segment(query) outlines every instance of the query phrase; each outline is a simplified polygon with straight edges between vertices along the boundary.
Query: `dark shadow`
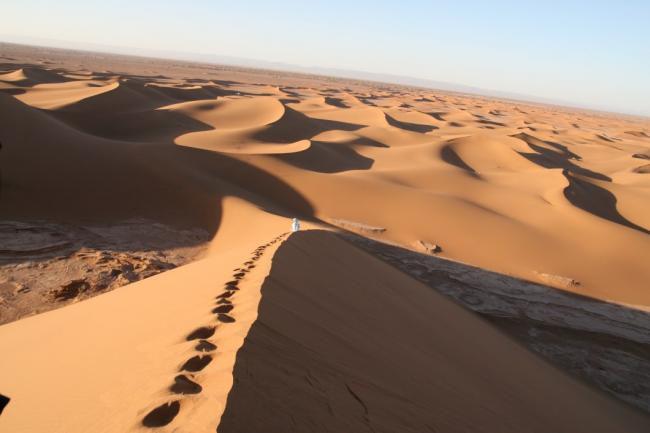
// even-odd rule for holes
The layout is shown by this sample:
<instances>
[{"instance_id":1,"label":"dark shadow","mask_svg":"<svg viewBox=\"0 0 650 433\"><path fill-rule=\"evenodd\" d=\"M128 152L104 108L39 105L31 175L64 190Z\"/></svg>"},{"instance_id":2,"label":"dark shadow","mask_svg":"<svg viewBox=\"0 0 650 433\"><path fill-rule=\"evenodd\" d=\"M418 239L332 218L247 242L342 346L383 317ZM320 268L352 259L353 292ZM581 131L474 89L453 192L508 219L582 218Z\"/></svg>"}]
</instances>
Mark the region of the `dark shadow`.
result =
<instances>
[{"instance_id":1,"label":"dark shadow","mask_svg":"<svg viewBox=\"0 0 650 433\"><path fill-rule=\"evenodd\" d=\"M211 363L212 359L213 359L211 355L196 355L185 362L180 369L180 371L197 372L203 370L207 365Z\"/></svg>"},{"instance_id":2,"label":"dark shadow","mask_svg":"<svg viewBox=\"0 0 650 433\"><path fill-rule=\"evenodd\" d=\"M83 279L71 281L60 288L53 292L54 299L57 301L65 301L73 299L90 289L90 284Z\"/></svg>"},{"instance_id":3,"label":"dark shadow","mask_svg":"<svg viewBox=\"0 0 650 433\"><path fill-rule=\"evenodd\" d=\"M487 119L480 116L474 115L480 119L475 122L490 126L497 126L502 127L506 126L506 124Z\"/></svg>"},{"instance_id":4,"label":"dark shadow","mask_svg":"<svg viewBox=\"0 0 650 433\"><path fill-rule=\"evenodd\" d=\"M650 314L643 311L519 279L435 256L424 254L350 234L345 234L344 238L481 316L506 333L513 336L532 351L546 358L560 368L601 390L650 413Z\"/></svg>"},{"instance_id":5,"label":"dark shadow","mask_svg":"<svg viewBox=\"0 0 650 433\"><path fill-rule=\"evenodd\" d=\"M511 136L526 142L529 147L537 153L517 152L530 161L545 168L559 168L578 175L590 177L594 179L611 182L611 178L603 174L584 168L573 163L571 160L581 160L580 156L570 151L567 147L560 144L549 141L543 141L526 133L520 133ZM542 143L552 147L557 150L551 150L543 146Z\"/></svg>"},{"instance_id":6,"label":"dark shadow","mask_svg":"<svg viewBox=\"0 0 650 433\"><path fill-rule=\"evenodd\" d=\"M242 84L242 83L235 81L229 80L225 80L211 79L210 81L219 85L228 87Z\"/></svg>"},{"instance_id":7,"label":"dark shadow","mask_svg":"<svg viewBox=\"0 0 650 433\"><path fill-rule=\"evenodd\" d=\"M177 230L200 227L204 231L202 236L168 238L164 248L199 245L208 241L219 229L221 218L221 202L225 196L236 196L255 204L265 211L288 217L313 218L314 211L308 200L280 178L241 159L225 154L171 144L177 135L198 130L209 130L210 126L178 114L152 109L151 113L139 115L138 110L145 106L154 107L167 97L138 84L123 86L127 96L133 96L133 104L84 100L72 105L66 113L89 110L85 129L93 129L102 139L97 139L47 111L35 109L9 96L0 94L0 118L12 124L3 126L2 177L2 193L0 207L0 220L17 221L18 226L0 225L3 235L20 236L25 225L50 232L52 236L30 252L20 255L24 248L0 254L0 260L7 264L11 263L48 261L53 257L72 255L84 248L104 250L105 240L89 233L84 227L136 219L165 224ZM77 299L83 299L102 292L99 287L81 288L75 286L66 291L62 302L39 304L39 311L46 311ZM125 137L148 129L161 130L164 140L153 143L134 143L116 139L108 140L104 135ZM131 251L136 247L143 251L158 250L158 246L135 237L110 244L111 252ZM115 119L125 115L133 130L123 130L102 120L94 127L92 122L112 113ZM331 127L358 128L352 125L325 121L316 123L315 130L325 130ZM41 249L55 244L56 248L50 252ZM56 132L48 136L41 133L43 129ZM37 152L41 158L30 158Z\"/></svg>"},{"instance_id":8,"label":"dark shadow","mask_svg":"<svg viewBox=\"0 0 650 433\"><path fill-rule=\"evenodd\" d=\"M206 339L211 337L215 332L216 328L214 327L200 327L190 333L186 338L187 341L190 341L198 339Z\"/></svg>"},{"instance_id":9,"label":"dark shadow","mask_svg":"<svg viewBox=\"0 0 650 433\"><path fill-rule=\"evenodd\" d=\"M170 391L177 394L197 394L201 392L202 388L201 386L184 375L177 375L174 380L174 384L170 386Z\"/></svg>"},{"instance_id":10,"label":"dark shadow","mask_svg":"<svg viewBox=\"0 0 650 433\"><path fill-rule=\"evenodd\" d=\"M606 189L572 174L569 170L565 169L562 173L570 183L564 190L564 196L575 206L581 209L599 217L610 221L639 231L646 234L650 234L648 230L631 222L619 213L616 206L617 200L616 196Z\"/></svg>"},{"instance_id":11,"label":"dark shadow","mask_svg":"<svg viewBox=\"0 0 650 433\"><path fill-rule=\"evenodd\" d=\"M312 141L309 148L301 152L272 155L277 159L284 161L296 167L307 170L324 173L333 173L354 170L364 170L372 167L374 160L361 155L351 148L349 143L330 143L326 142Z\"/></svg>"},{"instance_id":12,"label":"dark shadow","mask_svg":"<svg viewBox=\"0 0 650 433\"><path fill-rule=\"evenodd\" d=\"M61 74L67 73L67 71L60 69L46 69L41 66L30 64L0 64L0 74L4 74L21 69L25 78L17 81L11 81L10 84L25 87L32 87L38 84L49 84L69 82L75 80L72 78L65 77Z\"/></svg>"},{"instance_id":13,"label":"dark shadow","mask_svg":"<svg viewBox=\"0 0 650 433\"><path fill-rule=\"evenodd\" d=\"M222 305L215 307L211 312L216 314L219 313L228 313L233 310L234 306L232 305Z\"/></svg>"},{"instance_id":14,"label":"dark shadow","mask_svg":"<svg viewBox=\"0 0 650 433\"><path fill-rule=\"evenodd\" d=\"M325 102L329 105L339 108L351 108L346 104L345 104L341 98L332 97L330 96L326 96L325 98Z\"/></svg>"},{"instance_id":15,"label":"dark shadow","mask_svg":"<svg viewBox=\"0 0 650 433\"><path fill-rule=\"evenodd\" d=\"M15 88L3 88L5 89L0 89L0 93L2 93L14 96L19 95L26 93L26 91L25 89Z\"/></svg>"},{"instance_id":16,"label":"dark shadow","mask_svg":"<svg viewBox=\"0 0 650 433\"><path fill-rule=\"evenodd\" d=\"M225 314L219 314L217 315L217 319L219 322L226 323L233 323L237 320L236 319L229 315Z\"/></svg>"},{"instance_id":17,"label":"dark shadow","mask_svg":"<svg viewBox=\"0 0 650 433\"><path fill-rule=\"evenodd\" d=\"M524 133L519 133L511 136L521 140L525 142L533 149L537 151L541 146L545 145L549 146L555 149L563 158L568 159L574 159L580 161L582 158L577 154L569 150L567 146L554 142L546 140L542 140L538 138L528 134Z\"/></svg>"},{"instance_id":18,"label":"dark shadow","mask_svg":"<svg viewBox=\"0 0 650 433\"><path fill-rule=\"evenodd\" d=\"M632 171L636 173L643 174L650 174L650 164L647 164L640 166L633 169Z\"/></svg>"},{"instance_id":19,"label":"dark shadow","mask_svg":"<svg viewBox=\"0 0 650 433\"><path fill-rule=\"evenodd\" d=\"M291 97L300 98L301 96L302 95L298 92L291 90L295 88L289 87L280 87L279 90L284 93Z\"/></svg>"},{"instance_id":20,"label":"dark shadow","mask_svg":"<svg viewBox=\"0 0 650 433\"><path fill-rule=\"evenodd\" d=\"M647 416L599 394L535 357L485 321L424 287L407 275L390 268L329 232L309 231L292 234L279 248L273 258L271 271L263 283L258 315L237 354L233 372L233 382L217 432L299 432L438 431L440 426L457 425L459 410L465 426L480 425L483 431L516 432L555 431L590 432L601 423L609 424L602 431L643 432L648 420ZM452 283L471 267L463 265L448 279L441 270L431 270L428 261L422 274ZM569 404L557 396L566 392L573 394ZM514 314L525 311L527 305L523 299ZM477 291L482 299L489 299L489 292ZM584 399L598 402L599 412ZM545 410L538 413L539 401L545 401ZM650 391L650 381L639 387ZM638 372L633 372L634 379L645 378ZM650 357L642 366L650 370ZM428 256L426 260L434 262L443 260ZM560 339L556 344L569 346ZM566 312L558 307L557 314Z\"/></svg>"},{"instance_id":21,"label":"dark shadow","mask_svg":"<svg viewBox=\"0 0 650 433\"><path fill-rule=\"evenodd\" d=\"M292 143L301 140L309 139L325 131L334 130L355 131L365 127L362 125L336 121L311 118L304 114L288 107L285 107L285 112L281 118L275 122L267 126L252 137L258 140L276 143Z\"/></svg>"},{"instance_id":22,"label":"dark shadow","mask_svg":"<svg viewBox=\"0 0 650 433\"><path fill-rule=\"evenodd\" d=\"M282 104L286 105L287 104L292 104L302 102L298 99L284 98L280 98L279 100Z\"/></svg>"},{"instance_id":23,"label":"dark shadow","mask_svg":"<svg viewBox=\"0 0 650 433\"><path fill-rule=\"evenodd\" d=\"M636 137L639 138L650 138L650 135L647 133L643 131L625 131L625 133Z\"/></svg>"},{"instance_id":24,"label":"dark shadow","mask_svg":"<svg viewBox=\"0 0 650 433\"><path fill-rule=\"evenodd\" d=\"M560 167L569 184L563 191L564 195L571 204L594 215L639 231L646 234L650 234L648 230L629 221L619 213L616 207L617 200L614 194L592 182L583 178L589 178L602 181L611 182L611 178L603 174L579 166L571 162L571 160L581 160L580 156L572 152L565 146L549 141L543 141L526 133L520 133L511 136L523 140L535 153L517 152L534 163L543 167L556 169ZM551 147L556 150L547 149L544 145Z\"/></svg>"},{"instance_id":25,"label":"dark shadow","mask_svg":"<svg viewBox=\"0 0 650 433\"><path fill-rule=\"evenodd\" d=\"M364 104L373 107L377 107L379 106L370 99L377 99L375 98L369 98L356 95L357 99Z\"/></svg>"},{"instance_id":26,"label":"dark shadow","mask_svg":"<svg viewBox=\"0 0 650 433\"><path fill-rule=\"evenodd\" d=\"M198 344L195 346L195 350L199 352L211 352L217 349L217 346L210 342L206 340L200 340Z\"/></svg>"},{"instance_id":27,"label":"dark shadow","mask_svg":"<svg viewBox=\"0 0 650 433\"><path fill-rule=\"evenodd\" d=\"M440 154L441 159L447 163L455 166L465 171L469 174L476 178L480 178L479 174L460 157L450 145L446 145L441 148Z\"/></svg>"},{"instance_id":28,"label":"dark shadow","mask_svg":"<svg viewBox=\"0 0 650 433\"><path fill-rule=\"evenodd\" d=\"M11 399L8 397L4 395L0 394L0 415L1 415L3 411L10 401Z\"/></svg>"},{"instance_id":29,"label":"dark shadow","mask_svg":"<svg viewBox=\"0 0 650 433\"><path fill-rule=\"evenodd\" d=\"M173 420L178 414L180 410L180 401L172 401L174 402L166 403L154 409L143 418L142 423L144 426L152 428L158 427L162 427L172 422Z\"/></svg>"},{"instance_id":30,"label":"dark shadow","mask_svg":"<svg viewBox=\"0 0 650 433\"><path fill-rule=\"evenodd\" d=\"M439 121L446 122L446 119L442 116L448 113L442 112L431 112L429 113L424 113L429 115Z\"/></svg>"},{"instance_id":31,"label":"dark shadow","mask_svg":"<svg viewBox=\"0 0 650 433\"><path fill-rule=\"evenodd\" d=\"M233 296L234 295L234 291L226 291L217 296L217 299L227 299Z\"/></svg>"},{"instance_id":32,"label":"dark shadow","mask_svg":"<svg viewBox=\"0 0 650 433\"><path fill-rule=\"evenodd\" d=\"M386 120L388 124L394 127L413 132L422 133L426 133L440 128L430 125L419 124L407 122L400 121L389 115L384 112Z\"/></svg>"}]
</instances>

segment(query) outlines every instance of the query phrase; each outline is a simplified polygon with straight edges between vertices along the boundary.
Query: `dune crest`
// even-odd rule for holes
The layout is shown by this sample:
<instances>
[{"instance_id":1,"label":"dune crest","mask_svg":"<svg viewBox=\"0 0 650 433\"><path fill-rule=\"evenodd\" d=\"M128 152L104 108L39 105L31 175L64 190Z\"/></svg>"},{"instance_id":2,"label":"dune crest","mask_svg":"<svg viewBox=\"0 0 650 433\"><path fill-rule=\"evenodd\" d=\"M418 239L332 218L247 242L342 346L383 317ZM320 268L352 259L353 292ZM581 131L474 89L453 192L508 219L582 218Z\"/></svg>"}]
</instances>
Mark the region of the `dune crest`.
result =
<instances>
[{"instance_id":1,"label":"dune crest","mask_svg":"<svg viewBox=\"0 0 650 433\"><path fill-rule=\"evenodd\" d=\"M650 149L648 120L386 84L121 56L92 57L61 51L44 57L37 51L15 48L10 60L0 64L0 239L9 239L0 249L0 313L9 312L0 332L0 390L0 430L45 432L242 431L536 431L647 432L647 415L585 385L538 358L482 320L439 294L444 292L513 335L518 333L564 360L599 387L643 410L647 387L634 385L650 374L643 312L650 308L648 252L650 248L650 181L646 165ZM392 256L377 245L364 253L340 236L345 231L410 253ZM584 361L579 355L586 334L606 349ZM619 356L612 363L606 346L615 341ZM297 217L304 232L285 236ZM567 338L543 340L554 332ZM525 329L522 317L535 322ZM571 296L589 301L570 303Z\"/></svg>"}]
</instances>

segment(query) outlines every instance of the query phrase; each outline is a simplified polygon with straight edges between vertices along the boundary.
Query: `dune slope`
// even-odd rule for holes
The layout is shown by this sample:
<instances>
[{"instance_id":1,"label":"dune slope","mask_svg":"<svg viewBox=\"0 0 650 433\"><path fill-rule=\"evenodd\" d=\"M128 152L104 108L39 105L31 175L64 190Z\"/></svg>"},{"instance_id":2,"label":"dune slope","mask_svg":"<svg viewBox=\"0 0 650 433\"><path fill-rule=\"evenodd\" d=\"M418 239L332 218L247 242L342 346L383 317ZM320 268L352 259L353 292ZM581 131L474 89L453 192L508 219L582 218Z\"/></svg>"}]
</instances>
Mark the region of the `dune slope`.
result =
<instances>
[{"instance_id":1,"label":"dune slope","mask_svg":"<svg viewBox=\"0 0 650 433\"><path fill-rule=\"evenodd\" d=\"M9 48L3 43L0 67L0 239L12 241L0 248L0 303L22 307L11 319L44 311L28 301L38 296L50 309L64 305L47 294L63 293L70 305L0 326L0 431L18 432L174 432L297 431L648 431L647 417L575 381L529 353L484 322L419 283L328 233L313 232L294 234L270 260L292 217L300 217L304 229L346 230L434 258L491 271L496 276L541 284L519 292L516 286L471 286L461 277L452 279L503 307L501 289L519 297L514 310L521 318L536 311L530 300L546 307L539 322L580 323L582 332L612 329L640 333L647 327L634 325L637 315L624 312L650 310L648 251L650 247L650 123L643 119L374 83L150 59ZM81 281L65 270L80 264L97 243L94 229L114 231L133 222L170 227L162 244L173 251L200 250L202 259L110 291L122 282L91 291L89 281L135 281L128 263L113 264L97 249L102 266L84 266ZM596 369L642 370L638 358L650 366L650 352L644 338L627 357L618 352L615 363L607 363L608 351L574 367L589 376ZM558 290L594 299L619 313L585 316L549 302ZM145 261L136 247L138 235L129 235L110 252L136 263ZM403 264L410 273L441 281L435 270L410 262ZM39 274L62 272L54 287L32 287ZM635 374L603 386L636 389ZM11 236L15 227L36 245L31 251ZM66 257L53 269L40 253L48 250L53 261ZM79 243L64 242L79 230ZM173 236L200 230L202 236ZM153 257L165 252L146 249Z\"/></svg>"},{"instance_id":2,"label":"dune slope","mask_svg":"<svg viewBox=\"0 0 650 433\"><path fill-rule=\"evenodd\" d=\"M484 322L432 290L326 231L311 231L294 234L275 253L270 274L264 282L258 316L237 356L234 372L234 382L218 432L229 433L246 431L393 432L631 432L648 430L650 420L574 380L537 358Z\"/></svg>"}]
</instances>

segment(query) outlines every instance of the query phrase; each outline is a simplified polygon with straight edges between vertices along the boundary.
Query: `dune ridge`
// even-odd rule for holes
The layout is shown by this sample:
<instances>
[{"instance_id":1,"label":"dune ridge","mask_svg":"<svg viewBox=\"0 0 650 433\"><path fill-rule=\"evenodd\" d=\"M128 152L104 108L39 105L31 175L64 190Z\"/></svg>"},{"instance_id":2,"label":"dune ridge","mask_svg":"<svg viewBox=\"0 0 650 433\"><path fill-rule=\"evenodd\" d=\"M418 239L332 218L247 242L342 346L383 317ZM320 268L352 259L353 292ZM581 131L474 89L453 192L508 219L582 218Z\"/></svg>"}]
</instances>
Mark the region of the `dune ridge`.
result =
<instances>
[{"instance_id":1,"label":"dune ridge","mask_svg":"<svg viewBox=\"0 0 650 433\"><path fill-rule=\"evenodd\" d=\"M123 286L80 302L0 326L0 367L0 430L64 432L75 431L240 431L271 426L278 431L576 431L647 431L648 416L566 376L484 322L418 282L326 231L351 232L422 254L473 267L611 305L644 311L649 308L650 182L644 163L650 153L650 125L647 120L383 84L116 56L86 59L74 53L18 51L0 65L0 222L20 223L47 237L47 227L110 227L134 220L152 221L170 228L168 251L202 250L196 261ZM0 297L24 308L30 289L8 274L9 264L43 271L46 250L17 257L16 248L0 249ZM38 245L68 254L68 261L83 257L84 240L64 247L53 238ZM121 243L116 253L140 262L133 241ZM71 281L63 292L76 302L87 287ZM282 237L297 216L306 232ZM559 304L553 306L552 317L575 317ZM637 316L619 313L622 327ZM173 236L198 230L202 236ZM34 285L31 297L46 293Z\"/></svg>"}]
</instances>

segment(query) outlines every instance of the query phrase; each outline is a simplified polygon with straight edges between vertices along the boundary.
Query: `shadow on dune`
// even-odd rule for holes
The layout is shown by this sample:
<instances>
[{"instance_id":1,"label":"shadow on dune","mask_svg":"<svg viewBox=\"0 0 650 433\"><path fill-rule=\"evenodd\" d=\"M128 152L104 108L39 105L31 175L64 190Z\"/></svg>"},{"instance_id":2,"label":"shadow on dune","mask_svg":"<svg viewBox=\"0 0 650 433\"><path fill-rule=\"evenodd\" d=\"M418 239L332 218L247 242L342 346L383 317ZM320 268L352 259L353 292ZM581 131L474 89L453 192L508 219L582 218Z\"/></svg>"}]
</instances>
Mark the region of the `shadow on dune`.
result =
<instances>
[{"instance_id":1,"label":"shadow on dune","mask_svg":"<svg viewBox=\"0 0 650 433\"><path fill-rule=\"evenodd\" d=\"M257 140L279 143L290 143L305 139L309 139L323 132L332 130L355 131L365 127L361 125L337 121L318 119L312 118L300 112L285 106L285 112L281 118L266 127L252 136Z\"/></svg>"},{"instance_id":2,"label":"shadow on dune","mask_svg":"<svg viewBox=\"0 0 650 433\"><path fill-rule=\"evenodd\" d=\"M310 147L306 150L300 152L274 155L274 157L302 169L312 171L324 173L334 173L352 170L366 170L372 167L374 160L361 155L350 147L349 143L330 143L326 142L312 141Z\"/></svg>"},{"instance_id":3,"label":"shadow on dune","mask_svg":"<svg viewBox=\"0 0 650 433\"><path fill-rule=\"evenodd\" d=\"M650 314L643 311L546 286L464 264L386 244L352 234L344 234L344 238L478 314L520 341L531 350L545 357L559 367L600 389L650 413Z\"/></svg>"},{"instance_id":4,"label":"shadow on dune","mask_svg":"<svg viewBox=\"0 0 650 433\"><path fill-rule=\"evenodd\" d=\"M1 415L5 407L7 406L11 399L8 397L1 394L0 395L0 415Z\"/></svg>"},{"instance_id":5,"label":"shadow on dune","mask_svg":"<svg viewBox=\"0 0 650 433\"><path fill-rule=\"evenodd\" d=\"M581 209L606 220L634 229L646 234L650 234L648 230L630 221L619 213L616 206L617 200L616 196L606 189L587 179L589 178L601 181L611 182L611 178L603 174L573 164L570 160L581 160L580 156L572 152L565 146L549 141L544 141L525 133L521 133L512 136L522 140L527 143L529 147L537 153L517 152L534 163L543 167L555 169L560 168L569 184L563 191L564 195L570 203ZM548 149L543 145L552 146L555 150Z\"/></svg>"},{"instance_id":6,"label":"shadow on dune","mask_svg":"<svg viewBox=\"0 0 650 433\"><path fill-rule=\"evenodd\" d=\"M503 127L508 126L504 123L500 122L498 122L481 117L483 116L473 115L479 119L480 120L476 120L476 122L482 124L490 126L494 126Z\"/></svg>"},{"instance_id":7,"label":"shadow on dune","mask_svg":"<svg viewBox=\"0 0 650 433\"><path fill-rule=\"evenodd\" d=\"M271 272L264 282L258 315L237 355L233 373L234 381L217 432L224 433L251 431L296 432L421 432L425 431L458 432L617 432L644 431L648 418L575 381L530 353L474 315L428 288L328 232L310 231L293 234L277 251L273 259ZM540 410L539 401L544 401L544 409Z\"/></svg>"},{"instance_id":8,"label":"shadow on dune","mask_svg":"<svg viewBox=\"0 0 650 433\"><path fill-rule=\"evenodd\" d=\"M26 93L27 92L23 89L15 88L11 88L9 89L0 89L0 93L3 93L14 96Z\"/></svg>"},{"instance_id":9,"label":"shadow on dune","mask_svg":"<svg viewBox=\"0 0 650 433\"><path fill-rule=\"evenodd\" d=\"M601 187L596 184L572 174L569 170L565 169L563 174L570 183L563 191L565 197L575 206L592 214L615 223L634 229L646 234L650 234L650 231L630 221L619 213L616 206L617 200L616 196L605 188Z\"/></svg>"},{"instance_id":10,"label":"shadow on dune","mask_svg":"<svg viewBox=\"0 0 650 433\"><path fill-rule=\"evenodd\" d=\"M0 74L6 74L20 69L25 77L24 79L10 82L12 84L25 87L32 87L38 84L48 84L69 82L75 80L72 78L65 77L61 75L67 72L61 69L45 69L37 65L29 64L0 64Z\"/></svg>"},{"instance_id":11,"label":"shadow on dune","mask_svg":"<svg viewBox=\"0 0 650 433\"><path fill-rule=\"evenodd\" d=\"M211 126L180 113L167 110L143 109L137 111L129 112L110 112L107 108L107 112L87 111L82 110L76 111L57 111L52 113L54 117L75 128L88 134L113 140L127 141L137 143L147 143L151 142L173 144L175 138L186 133L214 130Z\"/></svg>"},{"instance_id":12,"label":"shadow on dune","mask_svg":"<svg viewBox=\"0 0 650 433\"><path fill-rule=\"evenodd\" d=\"M459 156L453 148L449 145L446 145L441 148L440 155L442 160L447 163L455 166L465 171L473 177L480 178L480 175Z\"/></svg>"},{"instance_id":13,"label":"shadow on dune","mask_svg":"<svg viewBox=\"0 0 650 433\"><path fill-rule=\"evenodd\" d=\"M394 127L398 128L412 132L422 133L426 133L440 128L430 125L419 124L407 122L400 121L389 115L385 113L385 117L388 124Z\"/></svg>"},{"instance_id":14,"label":"shadow on dune","mask_svg":"<svg viewBox=\"0 0 650 433\"><path fill-rule=\"evenodd\" d=\"M105 223L142 218L182 227L203 227L212 237L219 228L221 216L221 200L227 196L238 196L271 212L286 216L313 217L314 211L308 200L280 178L240 159L207 150L164 144L130 143L91 136L60 122L47 111L35 109L11 97L0 95L0 120L3 149L0 161L3 173L0 219L37 222L43 220L68 224ZM180 114L160 112L159 122L170 123L179 119ZM183 127L207 129L207 125L186 118ZM188 131L170 130L171 135Z\"/></svg>"},{"instance_id":15,"label":"shadow on dune","mask_svg":"<svg viewBox=\"0 0 650 433\"><path fill-rule=\"evenodd\" d=\"M341 98L332 97L330 96L326 96L325 99L325 103L332 106L345 109L346 108L351 108L346 104L345 104Z\"/></svg>"},{"instance_id":16,"label":"shadow on dune","mask_svg":"<svg viewBox=\"0 0 650 433\"><path fill-rule=\"evenodd\" d=\"M576 165L570 160L581 160L580 156L570 151L566 146L550 141L545 141L525 133L520 133L511 136L525 142L536 153L518 152L518 153L532 162L545 168L553 168L551 169L561 168L578 175L590 177L594 179L606 181L611 181L611 178L603 174ZM551 147L556 150L547 149L544 145Z\"/></svg>"},{"instance_id":17,"label":"shadow on dune","mask_svg":"<svg viewBox=\"0 0 650 433\"><path fill-rule=\"evenodd\" d=\"M431 113L426 113L435 119L442 122L446 122L447 121L443 116L448 113L442 112L429 112ZM434 101L426 100L429 102L433 102Z\"/></svg>"},{"instance_id":18,"label":"shadow on dune","mask_svg":"<svg viewBox=\"0 0 650 433\"><path fill-rule=\"evenodd\" d=\"M76 70L69 70L62 68L49 68L45 65L33 63L0 63L0 74L11 72L22 68L29 81L22 82L18 82L19 85L30 87L35 84L54 83L59 83L77 80L77 78L64 77L67 74L77 74ZM162 75L129 74L111 71L94 71L89 74L89 77L95 77L98 79L109 79L118 76L140 80L161 80L169 79L169 77Z\"/></svg>"}]
</instances>

